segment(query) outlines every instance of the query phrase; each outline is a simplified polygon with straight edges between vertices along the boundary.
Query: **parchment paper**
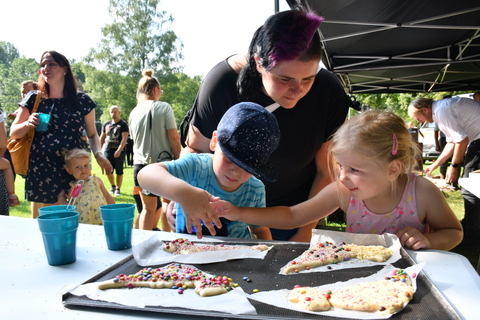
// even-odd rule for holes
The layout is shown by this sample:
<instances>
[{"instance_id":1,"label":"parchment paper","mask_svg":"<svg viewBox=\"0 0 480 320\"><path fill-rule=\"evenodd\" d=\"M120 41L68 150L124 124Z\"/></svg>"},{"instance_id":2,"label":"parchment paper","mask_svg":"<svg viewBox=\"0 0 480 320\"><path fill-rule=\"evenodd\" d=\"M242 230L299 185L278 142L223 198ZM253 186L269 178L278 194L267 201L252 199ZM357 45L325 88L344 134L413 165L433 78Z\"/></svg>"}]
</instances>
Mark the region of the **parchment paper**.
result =
<instances>
[{"instance_id":1,"label":"parchment paper","mask_svg":"<svg viewBox=\"0 0 480 320\"><path fill-rule=\"evenodd\" d=\"M312 236L309 249L321 242L329 241L335 243L345 242L346 244L365 245L381 245L386 247L392 249L393 253L391 257L385 262L376 262L368 260L363 260L353 259L335 264L331 264L300 271L299 273L320 272L325 272L342 269L351 268L368 267L378 265L385 265L392 264L401 258L400 250L401 246L399 239L393 234L386 233L382 235L370 234L359 234L318 229L317 229L312 230ZM283 271L285 266L280 270L280 274L291 275L292 273L287 274ZM299 257L304 251L298 253Z\"/></svg>"},{"instance_id":2,"label":"parchment paper","mask_svg":"<svg viewBox=\"0 0 480 320\"><path fill-rule=\"evenodd\" d=\"M312 312L298 307L295 303L288 301L289 289L283 289L281 290L268 291L251 294L244 293L251 299L254 300L278 307L288 309L294 310L306 313L352 319L385 319L391 317L391 315L383 315L376 313L362 312L338 309L337 310L333 308L331 310L327 311ZM344 282L339 282L316 287L315 288L323 290L332 290L360 283L381 280L390 275L393 270L398 268L391 265L387 265L377 273L367 277L361 278L357 278ZM423 268L424 262L405 269L404 270L408 273L412 280L412 285L416 291L416 277Z\"/></svg>"},{"instance_id":3,"label":"parchment paper","mask_svg":"<svg viewBox=\"0 0 480 320\"><path fill-rule=\"evenodd\" d=\"M94 282L78 286L68 292L79 297L84 295L93 300L98 300L115 303L140 308L144 308L147 306L154 306L186 308L196 310L208 310L228 313L233 314L256 314L255 308L249 303L243 290L239 287L225 294L208 297L200 297L193 288L184 290L183 294L179 294L176 289L158 289L142 288L126 289L126 288L102 290L98 289L98 283Z\"/></svg>"},{"instance_id":4,"label":"parchment paper","mask_svg":"<svg viewBox=\"0 0 480 320\"><path fill-rule=\"evenodd\" d=\"M163 244L158 235L155 235L132 248L134 258L137 263L142 266L151 266L173 262L197 264L204 264L222 262L230 260L250 258L263 259L269 251L267 250L263 251L257 250L245 249L218 251L203 252L180 255L175 255L161 249ZM216 243L210 243L213 245ZM235 246L239 246L236 243Z\"/></svg>"}]
</instances>

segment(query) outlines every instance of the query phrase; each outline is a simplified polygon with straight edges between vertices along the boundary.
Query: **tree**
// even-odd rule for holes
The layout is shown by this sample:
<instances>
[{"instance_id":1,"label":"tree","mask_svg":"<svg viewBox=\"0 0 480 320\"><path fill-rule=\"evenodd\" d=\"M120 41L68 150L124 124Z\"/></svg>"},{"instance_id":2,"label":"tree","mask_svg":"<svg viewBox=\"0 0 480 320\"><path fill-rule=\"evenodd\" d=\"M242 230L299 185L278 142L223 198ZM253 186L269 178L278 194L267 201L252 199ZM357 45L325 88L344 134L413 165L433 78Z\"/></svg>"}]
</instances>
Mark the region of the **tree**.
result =
<instances>
[{"instance_id":1,"label":"tree","mask_svg":"<svg viewBox=\"0 0 480 320\"><path fill-rule=\"evenodd\" d=\"M97 62L105 66L107 70L117 74L122 74L139 79L141 72L144 68L150 68L154 70L160 70L164 75L180 71L173 66L182 57L181 50L183 46L173 31L167 29L173 21L172 16L163 11L156 11L160 0L110 0L109 11L113 19L112 23L102 28L103 38L98 48L91 50L85 61L89 63Z\"/></svg>"},{"instance_id":2,"label":"tree","mask_svg":"<svg viewBox=\"0 0 480 320\"><path fill-rule=\"evenodd\" d=\"M17 58L19 58L19 53L17 48L11 43L3 41L0 41L0 63L7 67L10 67L11 63Z\"/></svg>"}]
</instances>

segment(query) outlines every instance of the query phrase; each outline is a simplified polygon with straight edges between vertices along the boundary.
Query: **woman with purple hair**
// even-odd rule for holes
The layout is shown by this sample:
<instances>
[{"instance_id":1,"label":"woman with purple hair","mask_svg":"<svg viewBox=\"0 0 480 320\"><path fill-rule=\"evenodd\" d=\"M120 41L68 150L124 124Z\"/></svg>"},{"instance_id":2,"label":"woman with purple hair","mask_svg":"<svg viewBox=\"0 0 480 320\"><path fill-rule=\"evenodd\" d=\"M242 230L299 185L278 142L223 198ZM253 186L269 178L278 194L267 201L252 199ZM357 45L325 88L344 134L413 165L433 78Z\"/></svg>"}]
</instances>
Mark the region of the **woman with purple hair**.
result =
<instances>
[{"instance_id":1,"label":"woman with purple hair","mask_svg":"<svg viewBox=\"0 0 480 320\"><path fill-rule=\"evenodd\" d=\"M350 101L339 82L332 73L324 69L318 71L321 58L321 44L318 29L323 18L312 12L300 8L274 14L256 31L251 42L248 54L231 56L214 67L207 75L203 82L191 112L191 120L186 138L184 152L209 152L209 141L221 118L228 108L241 101L251 101L266 107L280 106L272 112L277 118L281 131L280 145L270 158L280 178L275 182L264 182L266 188L267 206L291 206L306 200L314 195L330 182L327 158L327 152L330 137L345 120ZM287 230L271 229L273 239L310 242L311 230L316 227L314 223L297 229ZM210 220L209 213L205 213L204 221Z\"/></svg>"}]
</instances>

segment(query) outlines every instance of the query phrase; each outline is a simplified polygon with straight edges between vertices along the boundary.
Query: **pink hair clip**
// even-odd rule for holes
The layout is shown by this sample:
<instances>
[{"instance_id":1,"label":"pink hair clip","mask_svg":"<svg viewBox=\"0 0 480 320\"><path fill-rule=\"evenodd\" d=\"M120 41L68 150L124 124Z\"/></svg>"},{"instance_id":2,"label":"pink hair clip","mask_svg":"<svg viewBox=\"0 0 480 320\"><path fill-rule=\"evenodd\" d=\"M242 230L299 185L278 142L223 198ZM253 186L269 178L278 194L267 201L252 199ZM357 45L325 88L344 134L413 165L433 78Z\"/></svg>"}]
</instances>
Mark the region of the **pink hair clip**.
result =
<instances>
[{"instance_id":1,"label":"pink hair clip","mask_svg":"<svg viewBox=\"0 0 480 320\"><path fill-rule=\"evenodd\" d=\"M393 134L392 139L392 152L391 150L392 155L396 155L398 150L398 142L396 134Z\"/></svg>"}]
</instances>

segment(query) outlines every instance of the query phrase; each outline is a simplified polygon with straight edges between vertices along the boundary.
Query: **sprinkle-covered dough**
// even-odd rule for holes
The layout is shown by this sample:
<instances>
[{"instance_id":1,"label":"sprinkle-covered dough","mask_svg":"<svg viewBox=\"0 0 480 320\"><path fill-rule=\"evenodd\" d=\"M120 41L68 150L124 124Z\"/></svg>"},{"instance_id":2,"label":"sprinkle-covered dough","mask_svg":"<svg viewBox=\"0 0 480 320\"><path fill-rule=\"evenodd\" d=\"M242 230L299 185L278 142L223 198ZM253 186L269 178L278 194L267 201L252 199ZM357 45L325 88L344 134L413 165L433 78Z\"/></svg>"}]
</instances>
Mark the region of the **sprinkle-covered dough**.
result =
<instances>
[{"instance_id":1,"label":"sprinkle-covered dough","mask_svg":"<svg viewBox=\"0 0 480 320\"><path fill-rule=\"evenodd\" d=\"M239 250L240 249L256 250L263 251L268 250L268 246L264 245L246 246L235 246L220 244L196 244L187 239L179 238L168 242L167 242L162 245L162 249L175 255L197 253L201 252L214 251Z\"/></svg>"},{"instance_id":2,"label":"sprinkle-covered dough","mask_svg":"<svg viewBox=\"0 0 480 320\"><path fill-rule=\"evenodd\" d=\"M138 287L143 287L155 289L160 289L167 288L179 290L180 293L189 288L195 288L196 293L203 297L216 295L226 293L236 286L230 278L219 276L209 276L197 268L177 263L173 263L161 268L144 268L135 274L127 275L122 274L117 276L113 279L98 283L98 288L102 290L114 288L126 288L130 289Z\"/></svg>"},{"instance_id":3,"label":"sprinkle-covered dough","mask_svg":"<svg viewBox=\"0 0 480 320\"><path fill-rule=\"evenodd\" d=\"M389 259L393 252L392 250L383 246L360 246L352 244L348 244L342 243L336 244L326 241L317 244L316 246L305 251L297 258L288 263L282 270L285 274L296 272L303 270L326 265L339 263L353 259L369 260L379 262L383 262Z\"/></svg>"},{"instance_id":4,"label":"sprinkle-covered dough","mask_svg":"<svg viewBox=\"0 0 480 320\"><path fill-rule=\"evenodd\" d=\"M381 280L363 283L330 291L326 291L308 287L297 287L290 291L288 298L292 303L297 303L299 307L312 311L322 311L329 310L330 306L338 309L351 310L365 312L377 312L383 315L393 314L403 310L405 304L411 300L414 293L414 289L408 276L402 269L397 269L392 272L391 276Z\"/></svg>"}]
</instances>

